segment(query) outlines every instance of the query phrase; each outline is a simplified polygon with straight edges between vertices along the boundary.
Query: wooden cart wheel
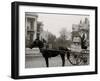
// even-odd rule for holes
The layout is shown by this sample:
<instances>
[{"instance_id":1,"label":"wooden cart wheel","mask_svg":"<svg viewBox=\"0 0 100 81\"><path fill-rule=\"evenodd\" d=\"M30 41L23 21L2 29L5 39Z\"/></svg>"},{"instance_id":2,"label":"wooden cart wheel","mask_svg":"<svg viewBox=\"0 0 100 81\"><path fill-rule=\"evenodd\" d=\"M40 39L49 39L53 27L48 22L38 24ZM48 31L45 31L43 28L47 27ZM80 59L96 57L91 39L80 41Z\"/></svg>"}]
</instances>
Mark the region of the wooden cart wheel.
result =
<instances>
[{"instance_id":1,"label":"wooden cart wheel","mask_svg":"<svg viewBox=\"0 0 100 81\"><path fill-rule=\"evenodd\" d=\"M73 65L77 65L81 64L82 60L79 55L74 53L70 53L69 59L68 59L71 64Z\"/></svg>"}]
</instances>

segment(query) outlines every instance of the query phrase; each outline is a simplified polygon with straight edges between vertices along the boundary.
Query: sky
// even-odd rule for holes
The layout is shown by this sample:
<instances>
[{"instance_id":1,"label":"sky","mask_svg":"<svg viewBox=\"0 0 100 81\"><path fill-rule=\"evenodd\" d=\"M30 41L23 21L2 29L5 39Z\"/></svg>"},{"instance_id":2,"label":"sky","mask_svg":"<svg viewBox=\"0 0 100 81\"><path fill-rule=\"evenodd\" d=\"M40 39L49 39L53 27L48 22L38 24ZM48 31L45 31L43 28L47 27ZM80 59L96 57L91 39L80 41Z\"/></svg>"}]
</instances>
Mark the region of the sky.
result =
<instances>
[{"instance_id":1,"label":"sky","mask_svg":"<svg viewBox=\"0 0 100 81\"><path fill-rule=\"evenodd\" d=\"M60 35L60 33L58 32L60 32L62 28L66 28L67 32L71 32L72 30L72 24L79 24L80 20L84 21L84 20L86 17L89 18L89 16L79 15L74 15L70 14L72 15L66 14L51 14L41 13L39 14L38 15L38 21L41 21L43 24L43 29L46 31L48 31L55 35L57 36L55 37L59 37Z\"/></svg>"}]
</instances>

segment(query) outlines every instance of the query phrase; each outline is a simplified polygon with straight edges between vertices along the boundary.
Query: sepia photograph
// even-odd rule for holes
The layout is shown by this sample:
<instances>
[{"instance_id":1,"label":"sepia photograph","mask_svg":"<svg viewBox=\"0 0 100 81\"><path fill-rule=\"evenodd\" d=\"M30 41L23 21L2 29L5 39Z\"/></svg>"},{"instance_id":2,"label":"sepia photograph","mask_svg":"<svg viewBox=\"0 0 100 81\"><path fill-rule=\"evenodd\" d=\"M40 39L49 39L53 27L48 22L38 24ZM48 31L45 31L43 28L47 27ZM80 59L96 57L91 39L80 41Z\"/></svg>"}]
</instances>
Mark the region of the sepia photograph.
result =
<instances>
[{"instance_id":1,"label":"sepia photograph","mask_svg":"<svg viewBox=\"0 0 100 81\"><path fill-rule=\"evenodd\" d=\"M63 67L72 66L70 67L79 66L88 66L90 63L90 54L89 56L90 48L90 36L89 38L90 30L90 16L86 14L69 14L51 13L33 12L25 12L25 68L38 68L59 67Z\"/></svg>"},{"instance_id":2,"label":"sepia photograph","mask_svg":"<svg viewBox=\"0 0 100 81\"><path fill-rule=\"evenodd\" d=\"M67 76L80 75L97 74L97 7L91 6L72 5L54 4L42 3L22 2L13 2L12 5L12 48L11 63L12 67L11 72L11 77L15 79L36 78L46 77Z\"/></svg>"}]
</instances>

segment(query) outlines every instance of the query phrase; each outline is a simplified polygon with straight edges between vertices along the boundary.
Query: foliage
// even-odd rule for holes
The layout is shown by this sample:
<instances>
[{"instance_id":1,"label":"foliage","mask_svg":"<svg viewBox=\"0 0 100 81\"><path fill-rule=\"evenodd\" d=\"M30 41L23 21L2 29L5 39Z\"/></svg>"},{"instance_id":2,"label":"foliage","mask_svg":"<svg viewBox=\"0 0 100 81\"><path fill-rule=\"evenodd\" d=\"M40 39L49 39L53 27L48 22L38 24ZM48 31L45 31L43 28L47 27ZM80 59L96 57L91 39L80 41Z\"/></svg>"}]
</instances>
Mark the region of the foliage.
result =
<instances>
[{"instance_id":1,"label":"foliage","mask_svg":"<svg viewBox=\"0 0 100 81\"><path fill-rule=\"evenodd\" d=\"M62 28L60 32L60 39L63 41L67 40L67 36L68 34L66 28Z\"/></svg>"}]
</instances>

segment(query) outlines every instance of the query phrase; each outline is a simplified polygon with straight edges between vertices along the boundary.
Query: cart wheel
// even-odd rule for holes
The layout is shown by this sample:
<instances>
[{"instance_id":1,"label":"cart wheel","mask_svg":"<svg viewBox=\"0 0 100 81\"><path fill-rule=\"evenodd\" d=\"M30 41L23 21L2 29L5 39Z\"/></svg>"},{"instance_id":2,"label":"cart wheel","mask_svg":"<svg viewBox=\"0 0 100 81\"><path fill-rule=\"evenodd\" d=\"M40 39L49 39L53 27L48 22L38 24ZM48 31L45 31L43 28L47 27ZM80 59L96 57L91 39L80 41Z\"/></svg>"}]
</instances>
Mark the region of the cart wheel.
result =
<instances>
[{"instance_id":1,"label":"cart wheel","mask_svg":"<svg viewBox=\"0 0 100 81\"><path fill-rule=\"evenodd\" d=\"M81 64L82 60L79 56L80 55L77 55L73 53L71 53L68 60L69 60L69 62L73 65L77 65Z\"/></svg>"}]
</instances>

